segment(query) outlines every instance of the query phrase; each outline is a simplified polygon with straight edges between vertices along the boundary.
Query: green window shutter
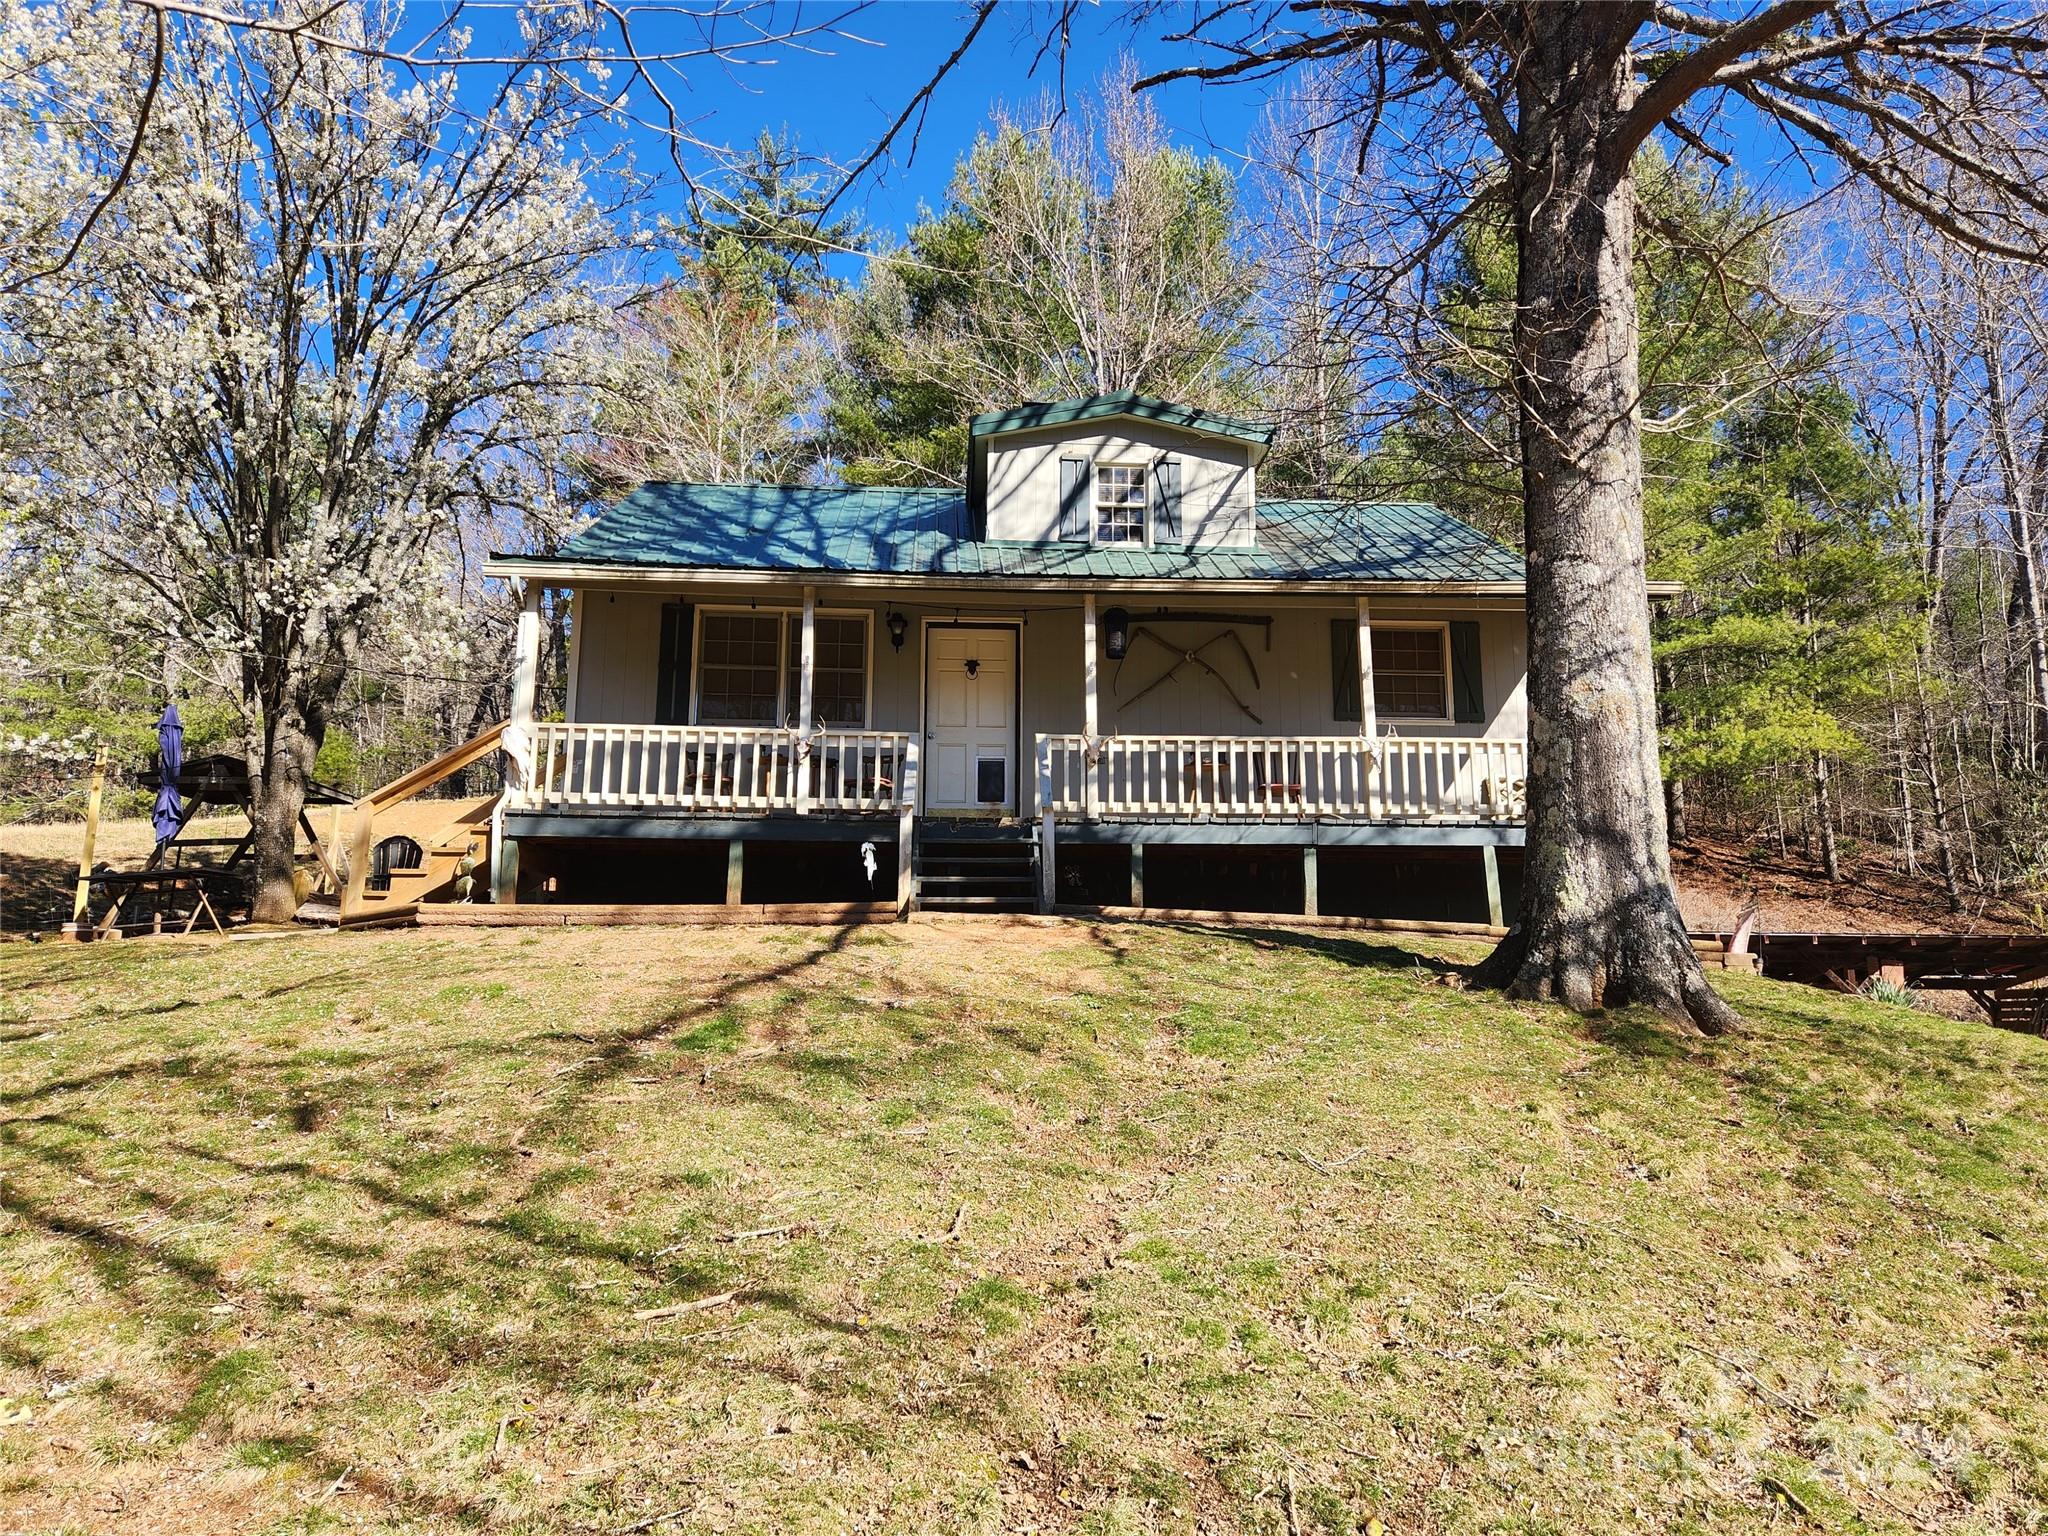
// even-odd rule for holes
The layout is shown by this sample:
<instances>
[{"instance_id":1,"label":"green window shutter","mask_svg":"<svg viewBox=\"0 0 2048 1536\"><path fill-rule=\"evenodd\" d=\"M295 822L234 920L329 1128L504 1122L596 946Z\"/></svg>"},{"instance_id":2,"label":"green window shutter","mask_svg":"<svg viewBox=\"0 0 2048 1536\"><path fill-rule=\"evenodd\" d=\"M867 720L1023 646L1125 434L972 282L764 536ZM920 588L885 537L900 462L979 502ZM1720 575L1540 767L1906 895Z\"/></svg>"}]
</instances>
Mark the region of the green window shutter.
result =
<instances>
[{"instance_id":1,"label":"green window shutter","mask_svg":"<svg viewBox=\"0 0 2048 1536\"><path fill-rule=\"evenodd\" d=\"M1480 625L1475 621L1454 621L1449 624L1454 720L1459 723L1484 723L1486 716L1481 658Z\"/></svg>"},{"instance_id":2,"label":"green window shutter","mask_svg":"<svg viewBox=\"0 0 2048 1536\"><path fill-rule=\"evenodd\" d=\"M1060 508L1059 537L1063 540L1087 540L1089 536L1088 505L1089 460L1063 457L1060 461Z\"/></svg>"},{"instance_id":3,"label":"green window shutter","mask_svg":"<svg viewBox=\"0 0 2048 1536\"><path fill-rule=\"evenodd\" d=\"M1354 617L1330 619L1332 694L1332 719L1339 722L1359 722L1362 718L1360 691L1360 662L1358 646L1358 623Z\"/></svg>"},{"instance_id":4,"label":"green window shutter","mask_svg":"<svg viewBox=\"0 0 2048 1536\"><path fill-rule=\"evenodd\" d=\"M692 607L683 603L665 603L662 610L655 720L657 724L688 724L691 684Z\"/></svg>"},{"instance_id":5,"label":"green window shutter","mask_svg":"<svg viewBox=\"0 0 2048 1536\"><path fill-rule=\"evenodd\" d=\"M1167 460L1159 462L1155 470L1155 518L1153 535L1155 543L1178 544L1182 542L1181 493L1182 466L1179 461Z\"/></svg>"}]
</instances>

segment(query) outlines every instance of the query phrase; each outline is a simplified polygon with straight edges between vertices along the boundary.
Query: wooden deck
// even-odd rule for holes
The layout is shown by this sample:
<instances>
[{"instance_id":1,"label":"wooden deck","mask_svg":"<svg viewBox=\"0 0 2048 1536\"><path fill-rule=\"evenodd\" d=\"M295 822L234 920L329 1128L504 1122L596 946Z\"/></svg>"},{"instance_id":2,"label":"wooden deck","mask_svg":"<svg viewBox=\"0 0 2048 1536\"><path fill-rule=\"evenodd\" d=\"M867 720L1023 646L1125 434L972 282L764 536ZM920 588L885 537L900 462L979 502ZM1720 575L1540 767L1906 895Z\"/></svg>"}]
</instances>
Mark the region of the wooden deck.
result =
<instances>
[{"instance_id":1,"label":"wooden deck","mask_svg":"<svg viewBox=\"0 0 2048 1536\"><path fill-rule=\"evenodd\" d=\"M1772 933L1739 931L1696 934L1696 940L1712 940L1730 952L1755 954L1762 975L1853 993L1873 977L1926 990L1964 991L1980 1004L1993 1024L2034 1033L2048 1033L2048 991L2027 986L2048 977L2048 935L1909 933L1880 934L1843 932Z\"/></svg>"}]
</instances>

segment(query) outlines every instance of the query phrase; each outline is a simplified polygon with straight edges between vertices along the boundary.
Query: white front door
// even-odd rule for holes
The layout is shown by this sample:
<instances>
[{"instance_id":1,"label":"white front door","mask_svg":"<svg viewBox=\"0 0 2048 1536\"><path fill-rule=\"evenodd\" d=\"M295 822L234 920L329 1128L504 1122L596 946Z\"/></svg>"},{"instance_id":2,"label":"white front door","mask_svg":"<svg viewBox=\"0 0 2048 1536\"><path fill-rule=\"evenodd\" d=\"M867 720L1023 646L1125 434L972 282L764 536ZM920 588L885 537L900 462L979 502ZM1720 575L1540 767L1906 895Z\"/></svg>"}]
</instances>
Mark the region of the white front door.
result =
<instances>
[{"instance_id":1,"label":"white front door","mask_svg":"<svg viewBox=\"0 0 2048 1536\"><path fill-rule=\"evenodd\" d=\"M925 810L1014 811L1017 805L1017 671L1018 633L1015 627L930 626L926 631Z\"/></svg>"}]
</instances>

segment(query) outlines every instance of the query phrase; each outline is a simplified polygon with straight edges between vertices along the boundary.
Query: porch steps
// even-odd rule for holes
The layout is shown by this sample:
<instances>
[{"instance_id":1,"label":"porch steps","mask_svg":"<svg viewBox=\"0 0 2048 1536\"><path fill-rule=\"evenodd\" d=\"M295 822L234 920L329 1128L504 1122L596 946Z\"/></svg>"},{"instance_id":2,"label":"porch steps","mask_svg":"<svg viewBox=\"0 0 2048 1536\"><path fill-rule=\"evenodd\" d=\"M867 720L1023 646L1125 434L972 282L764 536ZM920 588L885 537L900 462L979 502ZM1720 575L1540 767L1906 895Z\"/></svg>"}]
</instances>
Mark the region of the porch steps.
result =
<instances>
[{"instance_id":1,"label":"porch steps","mask_svg":"<svg viewBox=\"0 0 2048 1536\"><path fill-rule=\"evenodd\" d=\"M923 911L996 912L1029 912L1037 910L1036 846L1027 828L1006 826L965 832L918 831L913 847L913 908Z\"/></svg>"}]
</instances>

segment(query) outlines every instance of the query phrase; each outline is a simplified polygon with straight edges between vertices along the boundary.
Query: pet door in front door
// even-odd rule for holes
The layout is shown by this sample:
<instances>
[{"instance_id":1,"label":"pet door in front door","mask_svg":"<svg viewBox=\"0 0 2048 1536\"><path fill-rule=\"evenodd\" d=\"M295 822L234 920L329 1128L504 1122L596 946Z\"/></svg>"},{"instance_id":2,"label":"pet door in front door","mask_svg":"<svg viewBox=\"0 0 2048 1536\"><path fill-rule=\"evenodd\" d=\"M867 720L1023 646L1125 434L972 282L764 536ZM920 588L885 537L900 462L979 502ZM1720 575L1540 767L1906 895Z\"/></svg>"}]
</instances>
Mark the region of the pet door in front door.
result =
<instances>
[{"instance_id":1,"label":"pet door in front door","mask_svg":"<svg viewBox=\"0 0 2048 1536\"><path fill-rule=\"evenodd\" d=\"M932 626L926 632L925 811L1014 811L1017 804L1017 631L1014 627Z\"/></svg>"}]
</instances>

